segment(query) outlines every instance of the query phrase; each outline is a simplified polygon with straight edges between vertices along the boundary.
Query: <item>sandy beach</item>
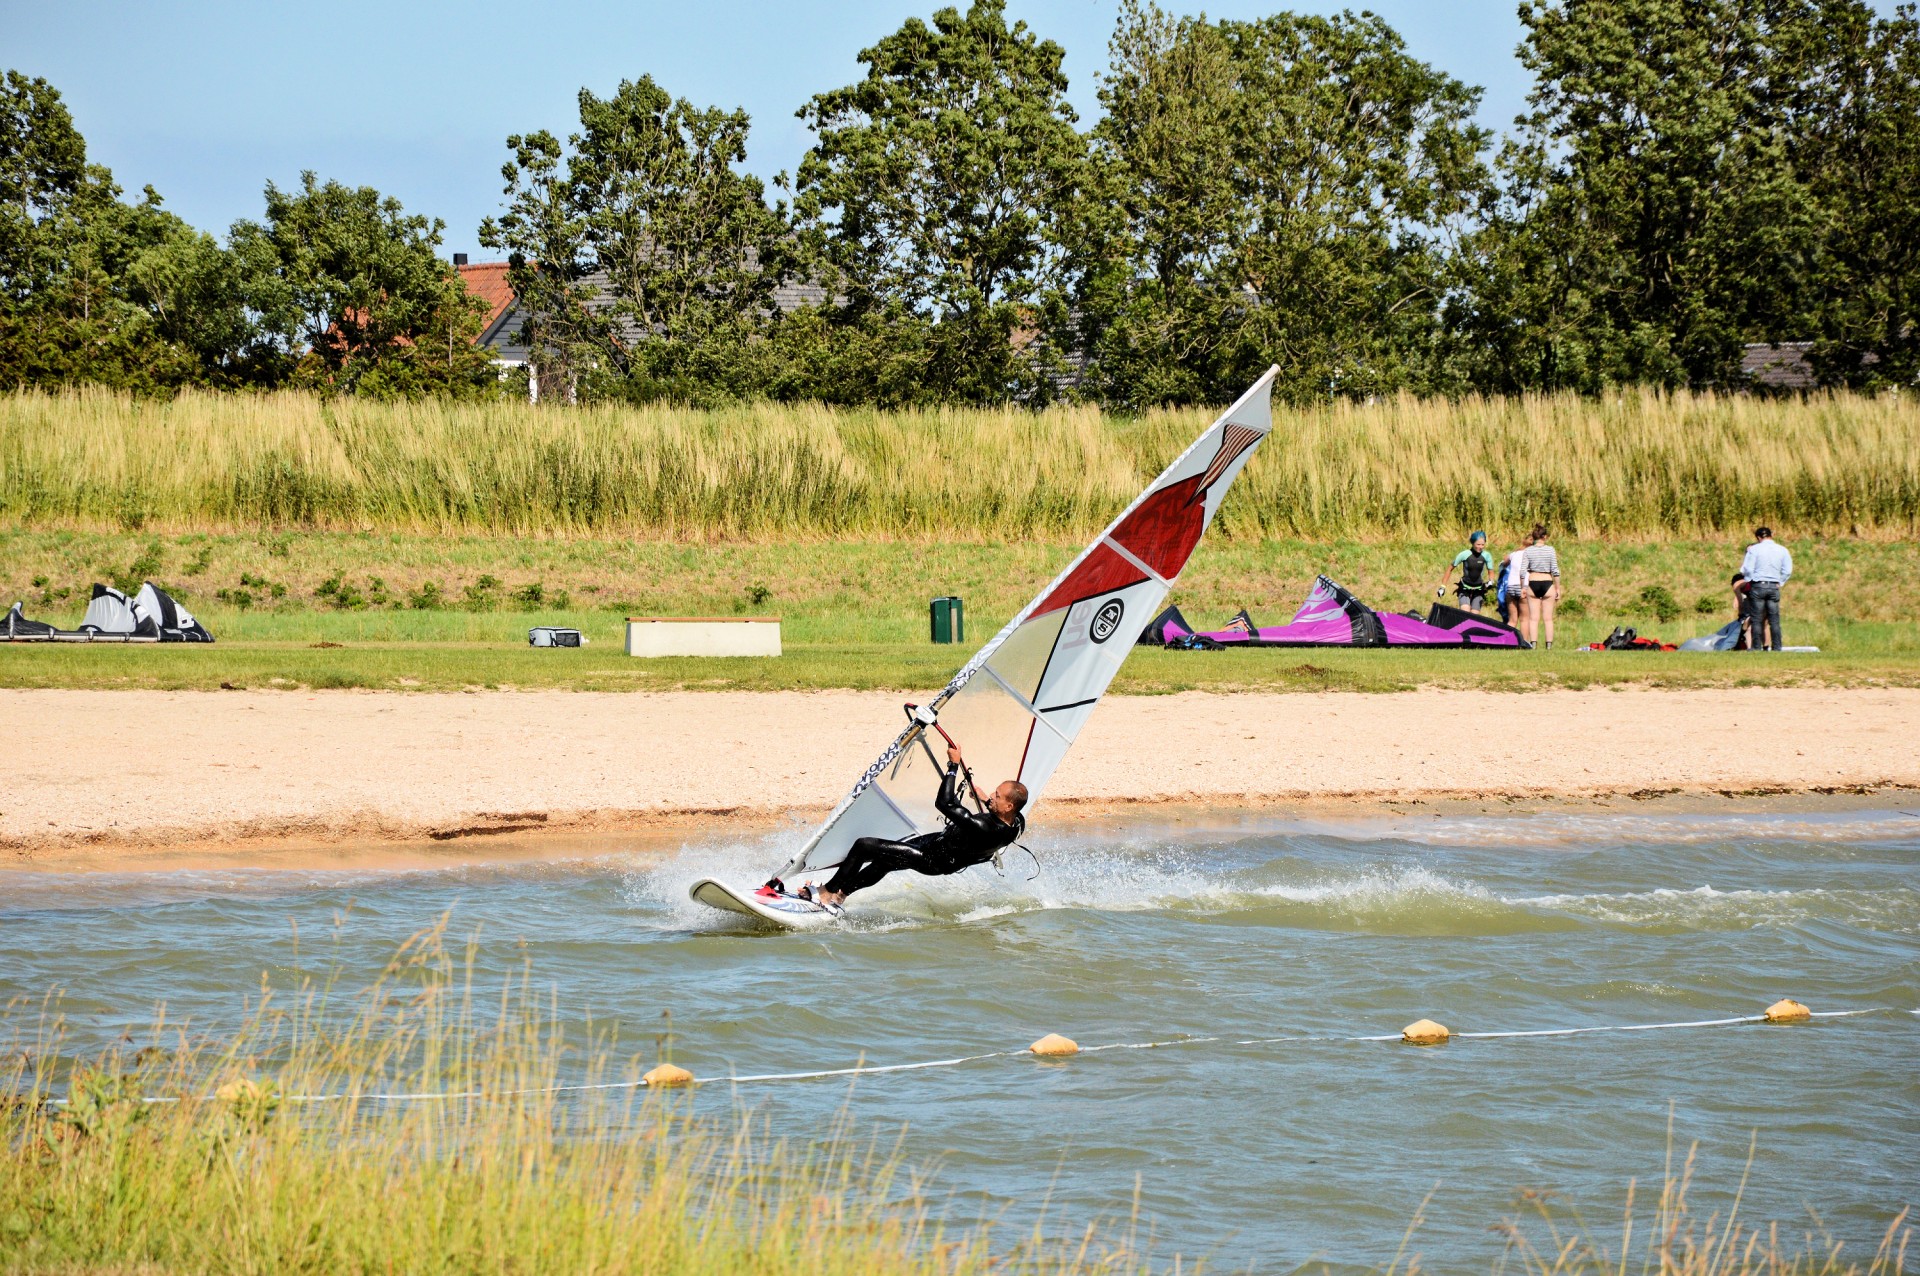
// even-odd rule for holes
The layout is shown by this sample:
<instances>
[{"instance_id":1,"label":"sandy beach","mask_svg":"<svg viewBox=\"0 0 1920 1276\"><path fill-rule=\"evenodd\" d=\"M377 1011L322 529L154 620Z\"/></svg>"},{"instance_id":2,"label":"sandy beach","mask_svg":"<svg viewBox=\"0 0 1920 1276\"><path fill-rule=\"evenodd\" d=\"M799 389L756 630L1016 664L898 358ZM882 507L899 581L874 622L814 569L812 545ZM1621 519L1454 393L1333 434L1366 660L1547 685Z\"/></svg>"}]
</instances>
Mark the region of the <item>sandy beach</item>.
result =
<instances>
[{"instance_id":1,"label":"sandy beach","mask_svg":"<svg viewBox=\"0 0 1920 1276\"><path fill-rule=\"evenodd\" d=\"M365 693L1 691L0 704L17 733L0 785L0 848L11 861L109 866L129 853L417 842L467 846L506 834L655 831L719 820L765 822L827 808L877 752L899 721L898 695L860 692L596 694L556 692L447 695ZM1691 691L1596 690L1503 696L1434 690L1397 694L1183 695L1108 698L1057 775L1040 820L1084 818L1140 802L1228 806L1711 800L1920 788L1920 690L1730 689Z\"/></svg>"}]
</instances>

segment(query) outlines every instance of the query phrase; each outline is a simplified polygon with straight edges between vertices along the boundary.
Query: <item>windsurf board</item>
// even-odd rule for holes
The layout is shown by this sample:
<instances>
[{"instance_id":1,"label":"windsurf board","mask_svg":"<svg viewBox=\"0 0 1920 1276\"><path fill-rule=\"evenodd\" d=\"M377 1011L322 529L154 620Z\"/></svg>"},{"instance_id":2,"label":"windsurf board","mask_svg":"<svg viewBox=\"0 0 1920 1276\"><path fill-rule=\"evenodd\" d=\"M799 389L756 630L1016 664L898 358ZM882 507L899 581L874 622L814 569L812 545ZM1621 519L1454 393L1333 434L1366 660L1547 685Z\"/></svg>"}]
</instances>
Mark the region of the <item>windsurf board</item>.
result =
<instances>
[{"instance_id":1,"label":"windsurf board","mask_svg":"<svg viewBox=\"0 0 1920 1276\"><path fill-rule=\"evenodd\" d=\"M703 878L693 884L689 892L692 899L710 907L750 916L783 928L797 930L814 929L834 924L843 915L838 911L799 897L775 891L765 887L745 891L713 878Z\"/></svg>"}]
</instances>

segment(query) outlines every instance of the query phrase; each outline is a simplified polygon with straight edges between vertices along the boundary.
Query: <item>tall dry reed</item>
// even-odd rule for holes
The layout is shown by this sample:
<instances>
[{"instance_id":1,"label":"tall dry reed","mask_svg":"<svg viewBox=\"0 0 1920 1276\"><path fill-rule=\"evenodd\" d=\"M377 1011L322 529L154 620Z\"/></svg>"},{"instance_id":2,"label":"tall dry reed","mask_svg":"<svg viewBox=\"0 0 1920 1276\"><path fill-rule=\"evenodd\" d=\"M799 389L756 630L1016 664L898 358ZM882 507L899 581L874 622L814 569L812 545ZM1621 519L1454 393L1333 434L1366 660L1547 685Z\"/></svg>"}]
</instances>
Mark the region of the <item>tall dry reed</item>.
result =
<instances>
[{"instance_id":1,"label":"tall dry reed","mask_svg":"<svg viewBox=\"0 0 1920 1276\"><path fill-rule=\"evenodd\" d=\"M883 411L761 404L720 410L330 401L289 393L264 396L188 395L167 403L88 391L0 398L0 525L23 527L222 529L271 527L654 537L991 539L1079 537L1099 528L1200 428L1208 413L1175 410L1116 420L1091 408ZM1482 526L1504 537L1538 520L1569 536L1711 535L1770 521L1785 534L1910 535L1920 523L1920 405L1912 396L1831 394L1784 400L1646 392L1590 400L1567 396L1443 401L1409 399L1284 410L1221 515L1223 535L1363 539L1454 535Z\"/></svg>"}]
</instances>

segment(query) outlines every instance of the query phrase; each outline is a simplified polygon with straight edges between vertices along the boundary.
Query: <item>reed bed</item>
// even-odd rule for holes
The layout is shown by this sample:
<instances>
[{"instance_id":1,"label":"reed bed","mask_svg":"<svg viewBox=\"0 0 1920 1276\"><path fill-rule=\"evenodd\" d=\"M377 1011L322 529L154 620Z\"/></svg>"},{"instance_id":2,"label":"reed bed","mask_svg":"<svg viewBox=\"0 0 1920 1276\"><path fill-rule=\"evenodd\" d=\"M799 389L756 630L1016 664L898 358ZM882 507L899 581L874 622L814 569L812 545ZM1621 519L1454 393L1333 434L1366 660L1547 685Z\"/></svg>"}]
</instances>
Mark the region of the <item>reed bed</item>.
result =
<instances>
[{"instance_id":1,"label":"reed bed","mask_svg":"<svg viewBox=\"0 0 1920 1276\"><path fill-rule=\"evenodd\" d=\"M435 929L410 940L382 977L341 1012L332 989L306 985L284 1001L263 995L234 1036L216 1040L161 1021L151 1044L80 1063L63 1058L60 1022L40 1017L14 1045L11 1077L0 1067L0 1270L330 1273L343 1271L922 1274L1127 1272L1139 1266L1125 1251L1084 1237L1049 1243L1033 1238L995 1251L985 1230L949 1232L930 1212L921 1185L884 1143L856 1138L848 1121L806 1146L772 1140L755 1120L696 1118L686 1098L650 1096L643 1087L555 1090L635 1079L645 1062L621 1059L610 1034L570 1042L528 979L517 980L495 1005L475 1004L472 955L451 961ZM390 1094L454 1096L392 1102Z\"/></svg>"},{"instance_id":2,"label":"reed bed","mask_svg":"<svg viewBox=\"0 0 1920 1276\"><path fill-rule=\"evenodd\" d=\"M290 392L259 396L189 394L167 403L80 390L0 398L0 525L22 528L233 530L260 527L699 539L1074 539L1098 529L1200 428L1208 412L1171 410L1118 419L1092 408L890 411L766 404L721 409L325 400ZM1220 517L1224 536L1367 540L1456 535L1473 526L1505 536L1541 520L1563 536L1643 538L1742 531L1763 520L1787 535L1910 536L1920 525L1920 403L1908 395L1821 394L1787 400L1645 391L1584 400L1573 396L1343 403L1280 411L1275 436L1255 457Z\"/></svg>"}]
</instances>

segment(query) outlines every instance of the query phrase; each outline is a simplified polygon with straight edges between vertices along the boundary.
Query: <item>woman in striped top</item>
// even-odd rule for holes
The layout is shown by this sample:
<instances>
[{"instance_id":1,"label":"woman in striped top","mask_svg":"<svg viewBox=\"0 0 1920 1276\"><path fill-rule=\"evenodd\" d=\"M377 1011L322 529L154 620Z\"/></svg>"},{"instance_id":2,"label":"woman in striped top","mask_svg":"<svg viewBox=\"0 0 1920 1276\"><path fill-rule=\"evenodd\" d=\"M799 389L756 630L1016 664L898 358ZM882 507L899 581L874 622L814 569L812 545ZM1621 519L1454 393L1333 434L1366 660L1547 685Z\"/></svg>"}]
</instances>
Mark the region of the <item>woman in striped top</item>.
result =
<instances>
[{"instance_id":1,"label":"woman in striped top","mask_svg":"<svg viewBox=\"0 0 1920 1276\"><path fill-rule=\"evenodd\" d=\"M1530 545L1523 553L1523 564L1527 574L1527 588L1531 596L1525 612L1525 635L1529 642L1537 642L1543 635L1545 647L1551 650L1555 635L1555 610L1561 595L1560 572L1556 551L1547 543L1548 533L1544 525L1536 524L1529 537Z\"/></svg>"}]
</instances>

